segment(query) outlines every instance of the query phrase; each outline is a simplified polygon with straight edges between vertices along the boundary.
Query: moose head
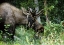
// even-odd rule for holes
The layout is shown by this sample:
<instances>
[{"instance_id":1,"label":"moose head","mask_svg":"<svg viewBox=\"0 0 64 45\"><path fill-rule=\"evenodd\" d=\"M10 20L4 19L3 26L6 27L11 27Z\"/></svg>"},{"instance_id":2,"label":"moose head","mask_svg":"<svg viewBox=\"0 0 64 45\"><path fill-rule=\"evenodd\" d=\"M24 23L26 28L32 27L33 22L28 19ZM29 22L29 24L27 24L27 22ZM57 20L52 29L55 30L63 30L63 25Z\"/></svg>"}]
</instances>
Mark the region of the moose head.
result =
<instances>
[{"instance_id":1,"label":"moose head","mask_svg":"<svg viewBox=\"0 0 64 45\"><path fill-rule=\"evenodd\" d=\"M29 27L33 28L35 32L39 34L39 33L43 33L44 32L44 28L42 24L41 24L37 21L37 17L40 16L41 12L42 14L43 9L37 13L36 14L36 10L31 9L33 8L28 8L28 10L31 15L28 16L28 27Z\"/></svg>"}]
</instances>

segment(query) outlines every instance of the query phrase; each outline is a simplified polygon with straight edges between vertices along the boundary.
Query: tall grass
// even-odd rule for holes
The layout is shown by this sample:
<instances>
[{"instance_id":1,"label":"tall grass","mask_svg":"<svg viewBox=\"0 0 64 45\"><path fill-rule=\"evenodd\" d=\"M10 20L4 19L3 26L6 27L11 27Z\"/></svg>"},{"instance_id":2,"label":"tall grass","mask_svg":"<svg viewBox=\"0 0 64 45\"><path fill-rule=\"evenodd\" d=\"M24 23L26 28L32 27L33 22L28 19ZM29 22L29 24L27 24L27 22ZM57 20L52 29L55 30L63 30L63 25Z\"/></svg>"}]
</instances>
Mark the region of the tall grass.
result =
<instances>
[{"instance_id":1,"label":"tall grass","mask_svg":"<svg viewBox=\"0 0 64 45\"><path fill-rule=\"evenodd\" d=\"M61 25L63 24L56 24L50 23L50 25L44 26L45 30L44 31L44 36L42 33L41 38L37 39L34 37L35 32L34 31L34 30L30 28L29 30L26 29L22 26L17 27L16 29L15 36L14 35L15 40L12 42L13 41L8 42L0 41L0 45L64 45L64 26Z\"/></svg>"}]
</instances>

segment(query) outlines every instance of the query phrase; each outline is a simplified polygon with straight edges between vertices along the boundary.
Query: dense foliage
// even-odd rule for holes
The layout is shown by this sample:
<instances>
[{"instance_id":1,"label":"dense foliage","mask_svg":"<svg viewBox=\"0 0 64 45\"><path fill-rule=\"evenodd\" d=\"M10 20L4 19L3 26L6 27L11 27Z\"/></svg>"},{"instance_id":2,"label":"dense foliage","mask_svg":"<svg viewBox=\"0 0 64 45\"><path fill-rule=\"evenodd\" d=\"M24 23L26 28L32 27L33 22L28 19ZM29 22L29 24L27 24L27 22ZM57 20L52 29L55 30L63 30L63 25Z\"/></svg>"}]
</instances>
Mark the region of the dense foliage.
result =
<instances>
[{"instance_id":1,"label":"dense foliage","mask_svg":"<svg viewBox=\"0 0 64 45\"><path fill-rule=\"evenodd\" d=\"M37 39L34 37L35 31L34 33L33 29L26 30L23 26L20 26L16 28L16 30L15 41L14 42L10 41L11 42L6 42L0 41L0 45L63 45L64 43L64 26L61 25L61 22L60 24L56 24L50 23L50 26L45 26L44 36L42 35L41 34L41 38Z\"/></svg>"},{"instance_id":2,"label":"dense foliage","mask_svg":"<svg viewBox=\"0 0 64 45\"><path fill-rule=\"evenodd\" d=\"M34 33L33 29L26 30L23 26L20 26L16 28L16 31L15 40L12 44L12 42L6 42L0 41L0 43L0 45L64 45L64 25L63 27L62 22L64 19L64 0L47 0L47 5L48 15L50 23L50 25L46 25L46 17L44 13L45 13L44 2L44 0L38 0L39 4L38 7L39 5L39 10L44 9L41 15L41 19L42 23L43 24L45 29L44 33L44 37L42 34L40 39L35 39L34 37L35 31ZM34 0L3 0L3 2L8 2L21 9L21 7L25 7L27 10L27 7L30 7L34 9L36 6L34 3ZM0 35L0 40L1 40L2 39ZM2 3L1 1L0 3Z\"/></svg>"}]
</instances>

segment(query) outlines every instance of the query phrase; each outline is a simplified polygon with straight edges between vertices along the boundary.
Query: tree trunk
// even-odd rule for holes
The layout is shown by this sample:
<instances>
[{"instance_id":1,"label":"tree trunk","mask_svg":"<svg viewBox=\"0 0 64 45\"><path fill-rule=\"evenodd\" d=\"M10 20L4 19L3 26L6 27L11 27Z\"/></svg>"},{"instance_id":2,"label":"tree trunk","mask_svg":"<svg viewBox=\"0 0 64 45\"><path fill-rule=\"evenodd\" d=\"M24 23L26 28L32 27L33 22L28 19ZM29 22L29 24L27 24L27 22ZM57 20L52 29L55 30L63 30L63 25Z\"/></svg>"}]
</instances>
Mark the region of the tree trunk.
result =
<instances>
[{"instance_id":1,"label":"tree trunk","mask_svg":"<svg viewBox=\"0 0 64 45\"><path fill-rule=\"evenodd\" d=\"M37 14L38 10L39 12L38 0L34 0L34 2L36 6L35 9ZM41 22L41 21L40 17L41 16L37 17L37 20L40 24Z\"/></svg>"},{"instance_id":2,"label":"tree trunk","mask_svg":"<svg viewBox=\"0 0 64 45\"><path fill-rule=\"evenodd\" d=\"M51 24L49 23L48 14L47 2L47 0L44 0L44 7L46 19L47 25Z\"/></svg>"}]
</instances>

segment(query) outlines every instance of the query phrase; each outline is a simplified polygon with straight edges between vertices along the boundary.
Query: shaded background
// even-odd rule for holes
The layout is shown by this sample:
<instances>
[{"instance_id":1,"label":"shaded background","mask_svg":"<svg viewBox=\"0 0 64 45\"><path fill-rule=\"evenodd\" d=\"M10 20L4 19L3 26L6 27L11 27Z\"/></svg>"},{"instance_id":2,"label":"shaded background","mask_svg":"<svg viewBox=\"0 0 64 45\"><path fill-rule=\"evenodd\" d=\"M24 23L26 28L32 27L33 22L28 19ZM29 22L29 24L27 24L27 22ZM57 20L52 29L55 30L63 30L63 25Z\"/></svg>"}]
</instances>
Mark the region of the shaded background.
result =
<instances>
[{"instance_id":1,"label":"shaded background","mask_svg":"<svg viewBox=\"0 0 64 45\"><path fill-rule=\"evenodd\" d=\"M54 23L59 23L64 20L64 0L47 0L47 3L48 7L46 8L49 8L48 13L49 20ZM6 2L10 3L15 6L19 8L23 7L22 6L26 8L29 6L29 7L34 8L35 7L34 0L2 0L1 2L0 0L0 4L4 2ZM39 6L39 10L44 9L44 0L38 0L39 5L37 6ZM43 25L46 21L45 15L43 11L43 14L41 14L41 20L43 23ZM53 7L54 7L54 8L53 9ZM52 8L52 9L51 10L51 8Z\"/></svg>"}]
</instances>

